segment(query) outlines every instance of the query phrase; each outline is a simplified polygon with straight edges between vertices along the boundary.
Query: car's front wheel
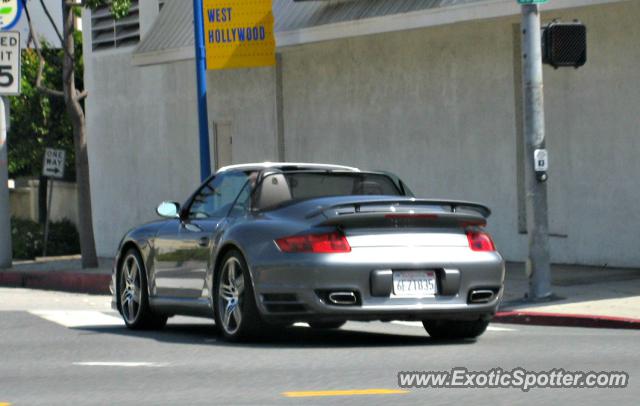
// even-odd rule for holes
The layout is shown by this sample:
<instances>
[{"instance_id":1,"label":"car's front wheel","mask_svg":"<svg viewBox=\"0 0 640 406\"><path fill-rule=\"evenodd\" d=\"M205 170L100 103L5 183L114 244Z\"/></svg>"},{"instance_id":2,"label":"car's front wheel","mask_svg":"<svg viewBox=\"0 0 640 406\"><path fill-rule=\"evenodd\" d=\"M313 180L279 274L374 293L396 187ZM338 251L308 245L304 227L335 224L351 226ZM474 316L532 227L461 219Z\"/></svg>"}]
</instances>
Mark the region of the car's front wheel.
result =
<instances>
[{"instance_id":1,"label":"car's front wheel","mask_svg":"<svg viewBox=\"0 0 640 406\"><path fill-rule=\"evenodd\" d=\"M232 341L241 341L256 338L262 333L266 331L266 326L259 315L247 265L241 254L235 250L227 253L222 260L222 266L216 273L214 311L215 322L226 339Z\"/></svg>"},{"instance_id":2,"label":"car's front wheel","mask_svg":"<svg viewBox=\"0 0 640 406\"><path fill-rule=\"evenodd\" d=\"M423 320L423 325L425 329L432 338L439 339L456 339L475 338L484 333L489 324L489 320L480 319L478 320Z\"/></svg>"},{"instance_id":3,"label":"car's front wheel","mask_svg":"<svg viewBox=\"0 0 640 406\"><path fill-rule=\"evenodd\" d=\"M153 313L149 306L146 273L142 259L137 250L133 249L129 249L122 260L118 274L119 278L118 283L118 295L121 314L127 327L131 329L159 329L165 326L167 321L167 317Z\"/></svg>"}]
</instances>

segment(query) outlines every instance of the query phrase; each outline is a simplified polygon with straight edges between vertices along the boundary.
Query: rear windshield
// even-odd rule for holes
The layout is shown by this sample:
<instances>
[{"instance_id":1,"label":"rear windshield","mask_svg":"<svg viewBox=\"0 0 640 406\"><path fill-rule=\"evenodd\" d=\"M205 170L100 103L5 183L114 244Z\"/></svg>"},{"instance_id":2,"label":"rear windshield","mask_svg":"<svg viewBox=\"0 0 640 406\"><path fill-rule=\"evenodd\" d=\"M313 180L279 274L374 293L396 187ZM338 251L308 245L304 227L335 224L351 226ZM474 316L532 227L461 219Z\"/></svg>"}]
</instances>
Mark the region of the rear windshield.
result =
<instances>
[{"instance_id":1,"label":"rear windshield","mask_svg":"<svg viewBox=\"0 0 640 406\"><path fill-rule=\"evenodd\" d=\"M330 196L353 195L400 195L400 192L391 179L387 175L373 174L331 173L285 173L285 175L293 200Z\"/></svg>"},{"instance_id":2,"label":"rear windshield","mask_svg":"<svg viewBox=\"0 0 640 406\"><path fill-rule=\"evenodd\" d=\"M355 195L387 195L398 196L403 194L389 176L375 173L325 172L285 172L283 173L271 174L265 177L257 197L257 207L262 208L273 207L294 200L302 200L321 197Z\"/></svg>"}]
</instances>

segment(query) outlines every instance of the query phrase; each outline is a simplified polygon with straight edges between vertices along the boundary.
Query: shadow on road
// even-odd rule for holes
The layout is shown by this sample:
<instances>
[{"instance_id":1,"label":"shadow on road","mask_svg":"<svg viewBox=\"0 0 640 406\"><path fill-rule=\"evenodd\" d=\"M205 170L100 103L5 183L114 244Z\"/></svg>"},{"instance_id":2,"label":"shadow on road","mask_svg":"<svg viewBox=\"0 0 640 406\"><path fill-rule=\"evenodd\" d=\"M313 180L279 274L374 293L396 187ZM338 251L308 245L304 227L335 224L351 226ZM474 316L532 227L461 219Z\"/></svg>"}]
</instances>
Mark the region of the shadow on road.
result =
<instances>
[{"instance_id":1,"label":"shadow on road","mask_svg":"<svg viewBox=\"0 0 640 406\"><path fill-rule=\"evenodd\" d=\"M191 345L227 346L273 348L326 348L389 347L435 345L463 345L473 343L474 340L459 341L435 340L426 335L422 336L357 330L346 328L335 330L318 330L305 327L287 327L272 333L260 340L244 343L232 343L224 341L218 328L213 324L169 324L161 331L133 331L121 326L110 326L78 327L73 329L99 334L110 334L156 340L162 342Z\"/></svg>"}]
</instances>

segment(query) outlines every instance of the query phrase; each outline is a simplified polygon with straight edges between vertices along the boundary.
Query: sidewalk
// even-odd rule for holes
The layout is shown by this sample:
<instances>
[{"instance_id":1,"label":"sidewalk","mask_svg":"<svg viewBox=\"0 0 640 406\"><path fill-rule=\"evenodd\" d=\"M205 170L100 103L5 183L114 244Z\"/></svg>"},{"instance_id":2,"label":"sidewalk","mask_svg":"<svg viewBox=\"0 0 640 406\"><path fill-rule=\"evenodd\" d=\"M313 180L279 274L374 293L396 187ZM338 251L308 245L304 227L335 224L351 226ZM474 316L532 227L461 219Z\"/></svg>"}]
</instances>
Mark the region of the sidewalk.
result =
<instances>
[{"instance_id":1,"label":"sidewalk","mask_svg":"<svg viewBox=\"0 0 640 406\"><path fill-rule=\"evenodd\" d=\"M559 265L553 266L552 290L556 298L552 301L540 303L531 303L523 300L525 293L529 290L523 263L508 263L505 284L505 294L499 310L493 322L526 324L640 329L640 269L625 269ZM100 267L95 269L81 269L79 256L41 259L33 261L14 262L14 267L8 270L0 270L0 286L21 287L98 294L109 294L108 287L111 273L112 259L100 258Z\"/></svg>"},{"instance_id":2,"label":"sidewalk","mask_svg":"<svg viewBox=\"0 0 640 406\"><path fill-rule=\"evenodd\" d=\"M494 320L494 322L587 327L600 327L640 329L640 269L605 268L563 265L552 266L552 288L555 298L550 302L532 303L524 301L524 295L528 290L528 283L523 263L508 263L505 284L505 294L499 311Z\"/></svg>"},{"instance_id":3,"label":"sidewalk","mask_svg":"<svg viewBox=\"0 0 640 406\"><path fill-rule=\"evenodd\" d=\"M16 261L11 269L0 269L0 286L63 291L96 294L109 294L108 287L111 275L112 259L106 258L99 258L99 268L87 269L81 269L80 256L68 256L64 257L54 257L37 259L33 261Z\"/></svg>"}]
</instances>

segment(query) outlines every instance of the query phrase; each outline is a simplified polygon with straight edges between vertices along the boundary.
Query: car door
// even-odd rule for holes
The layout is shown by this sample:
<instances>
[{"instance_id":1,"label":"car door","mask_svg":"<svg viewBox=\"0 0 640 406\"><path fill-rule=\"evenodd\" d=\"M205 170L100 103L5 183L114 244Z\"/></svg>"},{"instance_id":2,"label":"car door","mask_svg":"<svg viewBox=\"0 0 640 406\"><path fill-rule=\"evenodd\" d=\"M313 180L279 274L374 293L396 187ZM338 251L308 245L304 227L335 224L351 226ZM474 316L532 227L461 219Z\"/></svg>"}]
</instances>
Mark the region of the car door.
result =
<instances>
[{"instance_id":1,"label":"car door","mask_svg":"<svg viewBox=\"0 0 640 406\"><path fill-rule=\"evenodd\" d=\"M231 172L217 175L204 184L200 188L186 204L182 211L181 218L168 223L160 229L155 241L155 294L159 296L182 298L200 298L204 293L206 271L209 266L217 234L221 231L222 225L232 205L248 178L244 172Z\"/></svg>"}]
</instances>

